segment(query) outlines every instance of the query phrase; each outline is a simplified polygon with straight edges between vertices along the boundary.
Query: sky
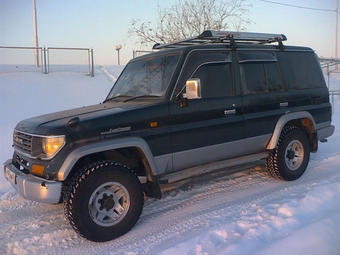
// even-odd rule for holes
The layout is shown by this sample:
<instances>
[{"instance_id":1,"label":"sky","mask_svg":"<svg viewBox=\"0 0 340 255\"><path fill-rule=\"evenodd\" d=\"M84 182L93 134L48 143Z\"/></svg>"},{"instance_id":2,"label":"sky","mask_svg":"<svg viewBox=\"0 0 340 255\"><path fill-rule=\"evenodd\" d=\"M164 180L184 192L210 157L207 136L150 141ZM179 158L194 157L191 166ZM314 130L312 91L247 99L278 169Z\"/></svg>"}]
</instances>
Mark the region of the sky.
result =
<instances>
[{"instance_id":1,"label":"sky","mask_svg":"<svg viewBox=\"0 0 340 255\"><path fill-rule=\"evenodd\" d=\"M36 0L38 35L38 42L40 47L78 47L93 48L95 64L104 65L112 65L117 64L118 60L116 45L122 45L120 52L120 64L124 65L133 57L133 50L139 50L140 46L135 44L136 38L127 38L127 31L132 28L132 20L149 21L153 23L157 23L157 4L164 7L177 3L178 0L127 0L123 1L111 0L48 0ZM245 0L244 5L251 5L249 18L253 23L247 27L248 31L254 32L281 33L286 35L288 40L285 44L309 46L314 49L320 57L335 57L336 12L337 0L273 0L269 1L257 0ZM33 11L33 0L0 0L0 46L15 46L30 47L34 46ZM289 5L311 8L309 9L293 7ZM338 55L340 55L340 48L338 44ZM330 11L313 10L320 9ZM285 4L274 4L273 2Z\"/></svg>"}]
</instances>

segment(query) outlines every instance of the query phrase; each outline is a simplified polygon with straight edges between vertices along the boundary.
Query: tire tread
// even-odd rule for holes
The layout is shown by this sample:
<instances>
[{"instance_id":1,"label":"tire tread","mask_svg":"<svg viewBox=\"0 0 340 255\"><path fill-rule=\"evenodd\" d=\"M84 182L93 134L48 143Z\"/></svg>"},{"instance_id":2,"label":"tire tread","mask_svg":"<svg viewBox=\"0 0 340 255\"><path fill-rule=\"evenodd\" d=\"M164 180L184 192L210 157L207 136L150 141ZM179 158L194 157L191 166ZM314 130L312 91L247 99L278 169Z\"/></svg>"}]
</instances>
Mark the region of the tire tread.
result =
<instances>
[{"instance_id":1,"label":"tire tread","mask_svg":"<svg viewBox=\"0 0 340 255\"><path fill-rule=\"evenodd\" d=\"M75 217L74 210L76 210L73 205L74 203L73 201L75 196L78 191L78 189L82 182L92 173L104 167L111 166L117 166L122 167L134 174L138 178L136 174L133 170L122 164L118 162L112 161L99 161L88 165L82 168L72 177L68 183L68 186L64 194L64 200L63 207L65 216L68 220L70 224L77 234L87 239L94 241L107 241L111 239L100 240L100 238L96 239L90 238L82 233L78 228L75 222ZM142 200L142 208L143 206L144 200L142 188L140 185L140 190L141 198L137 198ZM141 210L136 220L137 222L141 214Z\"/></svg>"}]
</instances>

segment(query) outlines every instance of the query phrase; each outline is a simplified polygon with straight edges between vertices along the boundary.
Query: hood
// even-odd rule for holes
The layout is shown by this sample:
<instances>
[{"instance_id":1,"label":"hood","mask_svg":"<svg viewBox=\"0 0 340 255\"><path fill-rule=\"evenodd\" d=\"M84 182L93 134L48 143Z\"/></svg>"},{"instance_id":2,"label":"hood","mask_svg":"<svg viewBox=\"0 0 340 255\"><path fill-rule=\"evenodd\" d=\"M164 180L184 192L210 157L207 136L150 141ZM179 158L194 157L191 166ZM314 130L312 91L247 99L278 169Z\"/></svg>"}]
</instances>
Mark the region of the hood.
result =
<instances>
[{"instance_id":1,"label":"hood","mask_svg":"<svg viewBox=\"0 0 340 255\"><path fill-rule=\"evenodd\" d=\"M98 120L110 115L114 115L114 114L127 111L142 106L139 104L113 103L106 103L102 104L94 105L78 108L56 112L38 116L23 120L17 124L16 129L27 133L43 135L55 135L60 134L66 132L61 129L77 126L81 123Z\"/></svg>"}]
</instances>

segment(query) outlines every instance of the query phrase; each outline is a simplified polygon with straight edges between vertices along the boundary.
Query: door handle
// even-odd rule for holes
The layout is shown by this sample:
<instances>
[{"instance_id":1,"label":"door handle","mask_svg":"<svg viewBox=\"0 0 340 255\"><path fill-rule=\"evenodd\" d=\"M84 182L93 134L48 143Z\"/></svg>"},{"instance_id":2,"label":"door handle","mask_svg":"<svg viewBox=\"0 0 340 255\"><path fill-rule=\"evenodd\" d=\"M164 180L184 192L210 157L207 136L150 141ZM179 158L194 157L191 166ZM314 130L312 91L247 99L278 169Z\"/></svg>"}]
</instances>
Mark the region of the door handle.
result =
<instances>
[{"instance_id":1,"label":"door handle","mask_svg":"<svg viewBox=\"0 0 340 255\"><path fill-rule=\"evenodd\" d=\"M289 106L288 102L281 102L280 105L281 108L288 107Z\"/></svg>"},{"instance_id":2,"label":"door handle","mask_svg":"<svg viewBox=\"0 0 340 255\"><path fill-rule=\"evenodd\" d=\"M226 115L231 115L236 113L236 110L234 109L230 110L225 110L224 113Z\"/></svg>"}]
</instances>

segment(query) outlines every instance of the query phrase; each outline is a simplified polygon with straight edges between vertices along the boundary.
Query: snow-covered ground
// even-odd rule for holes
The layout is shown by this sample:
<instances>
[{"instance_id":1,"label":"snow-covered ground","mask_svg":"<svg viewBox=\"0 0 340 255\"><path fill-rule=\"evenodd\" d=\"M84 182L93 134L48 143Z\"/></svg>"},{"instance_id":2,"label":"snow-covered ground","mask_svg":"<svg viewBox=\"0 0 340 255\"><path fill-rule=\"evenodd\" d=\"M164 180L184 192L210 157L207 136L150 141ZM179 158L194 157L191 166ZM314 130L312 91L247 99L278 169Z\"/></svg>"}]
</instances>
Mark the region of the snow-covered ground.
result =
<instances>
[{"instance_id":1,"label":"snow-covered ground","mask_svg":"<svg viewBox=\"0 0 340 255\"><path fill-rule=\"evenodd\" d=\"M139 254L186 255L201 254L279 254L340 255L340 130L340 99L335 96L333 122L336 127L335 133L328 139L328 143L319 143L319 152L312 154L307 171L298 181L286 182L273 179L266 174L262 163L244 166L241 171L227 175L228 170L221 171L163 187L164 196L161 200L147 199L140 219L135 227L127 234L115 240L104 243L94 243L77 236L64 217L62 205L50 205L24 200L7 182L0 170L0 254ZM0 78L0 159L1 163L12 156L12 131L17 122L25 118L49 112L98 103L104 99L122 66L97 66L93 78L74 72L42 74L40 70L24 72L26 67L13 67L17 71L1 69ZM331 81L332 89L340 89L340 74L332 74Z\"/></svg>"}]
</instances>

